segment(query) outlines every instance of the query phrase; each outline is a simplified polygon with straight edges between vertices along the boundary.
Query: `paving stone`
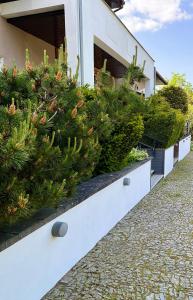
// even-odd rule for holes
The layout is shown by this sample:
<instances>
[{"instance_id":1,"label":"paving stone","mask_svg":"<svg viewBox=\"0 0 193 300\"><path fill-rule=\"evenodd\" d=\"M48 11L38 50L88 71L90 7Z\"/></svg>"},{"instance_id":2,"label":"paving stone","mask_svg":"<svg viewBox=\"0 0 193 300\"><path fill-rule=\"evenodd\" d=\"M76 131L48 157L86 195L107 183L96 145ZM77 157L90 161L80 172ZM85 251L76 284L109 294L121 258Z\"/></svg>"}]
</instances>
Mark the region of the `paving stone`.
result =
<instances>
[{"instance_id":1,"label":"paving stone","mask_svg":"<svg viewBox=\"0 0 193 300\"><path fill-rule=\"evenodd\" d=\"M193 300L193 151L183 162L178 164L174 172L165 179L128 214L108 235L97 244L95 248L68 273L43 300L136 300L155 300L159 299L164 300Z\"/></svg>"}]
</instances>

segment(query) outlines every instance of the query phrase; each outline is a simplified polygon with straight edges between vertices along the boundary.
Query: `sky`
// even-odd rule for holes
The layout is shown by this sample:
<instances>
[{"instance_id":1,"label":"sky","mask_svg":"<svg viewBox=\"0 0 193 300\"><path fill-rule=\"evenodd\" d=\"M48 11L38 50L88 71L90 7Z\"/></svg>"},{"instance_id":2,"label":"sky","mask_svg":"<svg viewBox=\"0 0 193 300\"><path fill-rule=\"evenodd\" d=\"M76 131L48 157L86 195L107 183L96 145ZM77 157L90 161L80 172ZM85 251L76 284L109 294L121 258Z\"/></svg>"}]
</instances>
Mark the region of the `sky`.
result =
<instances>
[{"instance_id":1,"label":"sky","mask_svg":"<svg viewBox=\"0 0 193 300\"><path fill-rule=\"evenodd\" d=\"M193 0L125 0L126 3L124 7L118 14L124 23L154 59L156 63L156 68L162 75L168 79L169 79L174 71L186 75L187 80L193 84Z\"/></svg>"}]
</instances>

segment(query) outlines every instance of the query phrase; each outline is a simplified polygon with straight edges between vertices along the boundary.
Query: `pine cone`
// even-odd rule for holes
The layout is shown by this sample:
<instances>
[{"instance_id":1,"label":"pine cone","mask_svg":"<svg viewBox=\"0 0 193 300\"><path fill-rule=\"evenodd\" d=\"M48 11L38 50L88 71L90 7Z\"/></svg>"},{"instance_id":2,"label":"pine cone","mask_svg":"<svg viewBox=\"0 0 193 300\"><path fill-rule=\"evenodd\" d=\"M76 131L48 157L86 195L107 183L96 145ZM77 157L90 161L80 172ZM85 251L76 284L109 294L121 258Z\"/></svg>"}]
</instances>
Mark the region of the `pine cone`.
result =
<instances>
[{"instance_id":1,"label":"pine cone","mask_svg":"<svg viewBox=\"0 0 193 300\"><path fill-rule=\"evenodd\" d=\"M34 112L32 116L31 120L34 125L37 124L38 119L38 115L37 112Z\"/></svg>"},{"instance_id":2,"label":"pine cone","mask_svg":"<svg viewBox=\"0 0 193 300\"><path fill-rule=\"evenodd\" d=\"M17 68L15 66L13 69L13 72L12 75L14 79L17 75Z\"/></svg>"},{"instance_id":3,"label":"pine cone","mask_svg":"<svg viewBox=\"0 0 193 300\"><path fill-rule=\"evenodd\" d=\"M57 81L61 81L62 77L62 72L60 71L58 71L55 77Z\"/></svg>"},{"instance_id":4,"label":"pine cone","mask_svg":"<svg viewBox=\"0 0 193 300\"><path fill-rule=\"evenodd\" d=\"M94 130L93 126L92 129L91 127L88 131L88 134L89 136L92 135L92 134Z\"/></svg>"},{"instance_id":5,"label":"pine cone","mask_svg":"<svg viewBox=\"0 0 193 300\"><path fill-rule=\"evenodd\" d=\"M27 72L31 72L33 69L32 65L29 61L28 64L27 62L25 66L27 71Z\"/></svg>"},{"instance_id":6,"label":"pine cone","mask_svg":"<svg viewBox=\"0 0 193 300\"><path fill-rule=\"evenodd\" d=\"M77 107L80 108L84 105L84 100L79 100L78 104L77 102Z\"/></svg>"},{"instance_id":7,"label":"pine cone","mask_svg":"<svg viewBox=\"0 0 193 300\"><path fill-rule=\"evenodd\" d=\"M9 108L8 110L8 114L11 115L15 115L16 113L16 107L14 103L12 103Z\"/></svg>"},{"instance_id":8,"label":"pine cone","mask_svg":"<svg viewBox=\"0 0 193 300\"><path fill-rule=\"evenodd\" d=\"M73 119L76 118L78 111L77 112L77 107L76 107L72 110L71 115Z\"/></svg>"},{"instance_id":9,"label":"pine cone","mask_svg":"<svg viewBox=\"0 0 193 300\"><path fill-rule=\"evenodd\" d=\"M55 112L57 109L57 100L56 99L52 101L48 108L48 111L51 112Z\"/></svg>"},{"instance_id":10,"label":"pine cone","mask_svg":"<svg viewBox=\"0 0 193 300\"><path fill-rule=\"evenodd\" d=\"M45 125L47 120L46 116L43 116L40 120L40 124Z\"/></svg>"}]
</instances>

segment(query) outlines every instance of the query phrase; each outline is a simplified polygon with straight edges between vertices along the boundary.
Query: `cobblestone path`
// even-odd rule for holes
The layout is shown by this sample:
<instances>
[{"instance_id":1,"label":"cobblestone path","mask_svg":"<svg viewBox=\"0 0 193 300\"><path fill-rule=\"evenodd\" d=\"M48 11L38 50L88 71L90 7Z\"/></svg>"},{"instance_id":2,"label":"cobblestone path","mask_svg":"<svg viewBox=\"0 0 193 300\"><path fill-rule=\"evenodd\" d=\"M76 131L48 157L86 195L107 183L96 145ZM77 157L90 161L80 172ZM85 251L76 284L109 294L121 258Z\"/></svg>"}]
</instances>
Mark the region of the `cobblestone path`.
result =
<instances>
[{"instance_id":1,"label":"cobblestone path","mask_svg":"<svg viewBox=\"0 0 193 300\"><path fill-rule=\"evenodd\" d=\"M69 272L45 298L47 300L108 300L167 299L165 300L175 299L184 300L189 299L193 299L193 151L186 159L177 166L175 170L168 178L164 180L143 200L101 241L97 245L78 265Z\"/></svg>"}]
</instances>

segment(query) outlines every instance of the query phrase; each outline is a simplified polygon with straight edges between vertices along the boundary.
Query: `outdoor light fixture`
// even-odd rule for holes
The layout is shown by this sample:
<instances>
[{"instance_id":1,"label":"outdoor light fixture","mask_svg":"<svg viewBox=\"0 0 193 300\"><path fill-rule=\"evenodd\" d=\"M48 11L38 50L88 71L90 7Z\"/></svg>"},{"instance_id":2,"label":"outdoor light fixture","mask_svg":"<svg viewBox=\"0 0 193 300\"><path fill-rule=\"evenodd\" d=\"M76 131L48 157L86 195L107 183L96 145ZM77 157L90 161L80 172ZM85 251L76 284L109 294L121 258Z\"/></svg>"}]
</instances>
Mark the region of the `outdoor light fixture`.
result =
<instances>
[{"instance_id":1,"label":"outdoor light fixture","mask_svg":"<svg viewBox=\"0 0 193 300\"><path fill-rule=\"evenodd\" d=\"M57 222L53 225L52 230L52 236L55 237L64 237L66 234L68 230L68 224L64 222Z\"/></svg>"},{"instance_id":2,"label":"outdoor light fixture","mask_svg":"<svg viewBox=\"0 0 193 300\"><path fill-rule=\"evenodd\" d=\"M129 186L130 184L130 178L124 178L123 181L123 185L125 186Z\"/></svg>"},{"instance_id":3,"label":"outdoor light fixture","mask_svg":"<svg viewBox=\"0 0 193 300\"><path fill-rule=\"evenodd\" d=\"M112 9L116 9L118 5L117 1L115 0L113 0L111 3L111 5Z\"/></svg>"},{"instance_id":4,"label":"outdoor light fixture","mask_svg":"<svg viewBox=\"0 0 193 300\"><path fill-rule=\"evenodd\" d=\"M123 8L123 7L125 3L125 1L123 0L112 0L111 3L111 8L116 10L113 12L116 12Z\"/></svg>"}]
</instances>

